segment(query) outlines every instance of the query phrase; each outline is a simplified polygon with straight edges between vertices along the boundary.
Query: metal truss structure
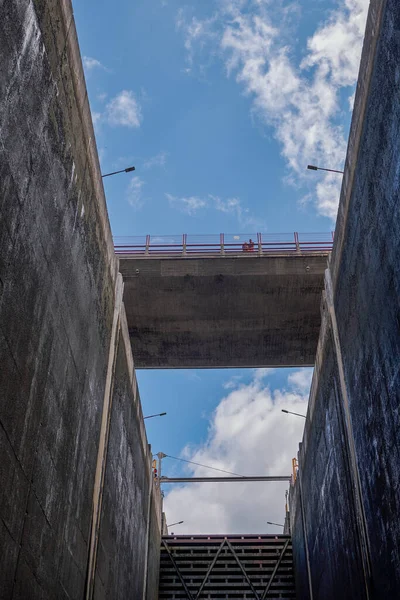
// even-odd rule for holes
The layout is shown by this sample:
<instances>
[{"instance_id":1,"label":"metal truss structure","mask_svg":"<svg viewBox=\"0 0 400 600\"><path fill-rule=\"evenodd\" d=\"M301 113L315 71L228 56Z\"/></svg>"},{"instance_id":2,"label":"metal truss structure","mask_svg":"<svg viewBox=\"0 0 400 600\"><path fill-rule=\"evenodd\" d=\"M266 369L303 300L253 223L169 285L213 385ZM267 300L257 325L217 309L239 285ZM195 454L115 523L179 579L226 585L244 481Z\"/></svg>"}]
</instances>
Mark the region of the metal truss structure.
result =
<instances>
[{"instance_id":1,"label":"metal truss structure","mask_svg":"<svg viewBox=\"0 0 400 600\"><path fill-rule=\"evenodd\" d=\"M250 599L255 600L292 599L296 597L293 577L291 540L289 536L254 535L166 536L162 538L159 595L159 600L185 599L189 600Z\"/></svg>"}]
</instances>

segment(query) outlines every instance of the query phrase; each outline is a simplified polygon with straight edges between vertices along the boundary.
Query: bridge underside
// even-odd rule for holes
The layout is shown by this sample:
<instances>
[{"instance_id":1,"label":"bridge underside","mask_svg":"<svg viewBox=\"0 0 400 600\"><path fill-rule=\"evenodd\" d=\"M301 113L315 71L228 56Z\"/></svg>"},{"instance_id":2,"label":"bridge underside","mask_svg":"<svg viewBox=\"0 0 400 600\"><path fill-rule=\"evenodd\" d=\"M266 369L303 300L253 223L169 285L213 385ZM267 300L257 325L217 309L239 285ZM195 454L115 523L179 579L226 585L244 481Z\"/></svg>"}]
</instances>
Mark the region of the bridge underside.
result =
<instances>
[{"instance_id":1,"label":"bridge underside","mask_svg":"<svg viewBox=\"0 0 400 600\"><path fill-rule=\"evenodd\" d=\"M235 256L212 258L120 258L120 269L125 281L124 298L135 364L139 368L220 368L239 367L312 366L314 362L320 325L320 306L324 271L326 267L328 252L309 255L257 256Z\"/></svg>"}]
</instances>

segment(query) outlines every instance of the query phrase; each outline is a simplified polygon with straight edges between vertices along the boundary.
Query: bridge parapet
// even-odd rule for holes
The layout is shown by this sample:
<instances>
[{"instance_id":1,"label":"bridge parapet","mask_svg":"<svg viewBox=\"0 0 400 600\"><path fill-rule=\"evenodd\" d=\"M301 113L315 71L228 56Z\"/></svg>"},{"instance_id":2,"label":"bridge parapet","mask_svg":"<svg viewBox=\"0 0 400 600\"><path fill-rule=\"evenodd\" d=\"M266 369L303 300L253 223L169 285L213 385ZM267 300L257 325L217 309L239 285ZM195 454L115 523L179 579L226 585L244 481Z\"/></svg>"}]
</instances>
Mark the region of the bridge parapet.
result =
<instances>
[{"instance_id":1,"label":"bridge parapet","mask_svg":"<svg viewBox=\"0 0 400 600\"><path fill-rule=\"evenodd\" d=\"M194 256L209 257L239 255L249 257L264 255L312 254L331 251L333 244L333 232L313 233L294 233L274 233L228 234L224 233L203 235L193 234L169 235L149 235L125 237L114 237L114 245L116 254L127 257L132 255L136 258L159 257L181 257L185 258Z\"/></svg>"}]
</instances>

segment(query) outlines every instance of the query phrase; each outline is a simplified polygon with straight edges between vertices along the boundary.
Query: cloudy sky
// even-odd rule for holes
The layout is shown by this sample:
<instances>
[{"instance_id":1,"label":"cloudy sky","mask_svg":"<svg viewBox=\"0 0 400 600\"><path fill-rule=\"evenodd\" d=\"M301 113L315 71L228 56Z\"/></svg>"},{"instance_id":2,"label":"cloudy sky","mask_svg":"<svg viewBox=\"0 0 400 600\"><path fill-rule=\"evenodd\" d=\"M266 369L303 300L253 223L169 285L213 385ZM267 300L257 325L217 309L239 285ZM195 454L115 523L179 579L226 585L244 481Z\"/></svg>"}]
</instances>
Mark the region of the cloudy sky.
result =
<instances>
[{"instance_id":1,"label":"cloudy sky","mask_svg":"<svg viewBox=\"0 0 400 600\"><path fill-rule=\"evenodd\" d=\"M308 163L338 169L343 166L368 4L368 0L181 0L120 0L118 8L91 0L75 4L75 14L103 173L134 164L137 171L104 180L113 235L176 234L184 233L327 232L333 230L342 177L305 170ZM282 407L305 413L311 371L278 370L140 372L139 381L145 413L168 410L167 417L148 421L148 434L154 450L243 474L287 474L302 434L303 419L281 414ZM170 489L165 486L168 521L185 520L176 532L238 532L277 531L265 524L267 520L283 522L285 485L273 484L239 484L233 489L225 484L205 484ZM164 462L165 474L204 474L204 469L168 458Z\"/></svg>"}]
</instances>

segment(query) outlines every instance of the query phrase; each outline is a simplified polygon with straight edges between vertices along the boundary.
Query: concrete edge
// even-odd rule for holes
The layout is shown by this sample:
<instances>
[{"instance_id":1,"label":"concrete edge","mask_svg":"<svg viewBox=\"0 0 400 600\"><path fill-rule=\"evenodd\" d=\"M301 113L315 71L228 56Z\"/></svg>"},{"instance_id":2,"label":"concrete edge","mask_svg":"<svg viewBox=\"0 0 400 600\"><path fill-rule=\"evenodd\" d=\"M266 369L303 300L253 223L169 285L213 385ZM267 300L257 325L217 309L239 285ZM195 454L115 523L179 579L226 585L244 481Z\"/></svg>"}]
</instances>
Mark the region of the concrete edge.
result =
<instances>
[{"instance_id":1,"label":"concrete edge","mask_svg":"<svg viewBox=\"0 0 400 600\"><path fill-rule=\"evenodd\" d=\"M355 174L357 168L359 152L364 130L364 119L369 99L372 76L375 69L376 58L382 25L384 10L387 0L371 0L367 20L355 99L350 131L340 198L332 254L331 266L333 286L335 291L338 273L340 266L345 238L349 208L352 199Z\"/></svg>"},{"instance_id":2,"label":"concrete edge","mask_svg":"<svg viewBox=\"0 0 400 600\"><path fill-rule=\"evenodd\" d=\"M145 458L149 463L149 472L150 472L152 456L149 444L147 438L138 386L137 382L129 333L125 308L122 303L120 319L121 335L127 362L128 373L134 396L134 405L136 412L137 419L139 424L142 448Z\"/></svg>"},{"instance_id":3,"label":"concrete edge","mask_svg":"<svg viewBox=\"0 0 400 600\"><path fill-rule=\"evenodd\" d=\"M321 325L320 334L318 342L312 380L310 389L308 407L302 441L299 448L299 464L303 465L307 450L308 440L312 426L314 413L319 386L319 377L325 358L325 353L330 332L328 320L326 316L325 301L325 292L323 292L323 296L321 302Z\"/></svg>"},{"instance_id":4,"label":"concrete edge","mask_svg":"<svg viewBox=\"0 0 400 600\"><path fill-rule=\"evenodd\" d=\"M82 132L91 180L100 216L99 220L105 241L110 272L114 283L118 272L118 260L115 255L112 234L108 214L95 136L91 114L85 78L71 0L61 0L59 5L61 18L66 35L66 52L71 72L71 76L82 126Z\"/></svg>"}]
</instances>

